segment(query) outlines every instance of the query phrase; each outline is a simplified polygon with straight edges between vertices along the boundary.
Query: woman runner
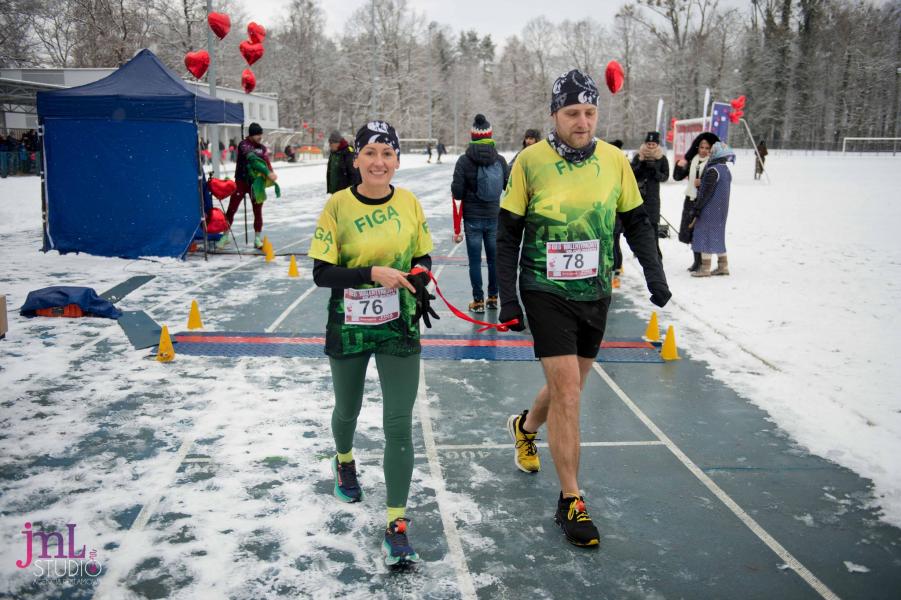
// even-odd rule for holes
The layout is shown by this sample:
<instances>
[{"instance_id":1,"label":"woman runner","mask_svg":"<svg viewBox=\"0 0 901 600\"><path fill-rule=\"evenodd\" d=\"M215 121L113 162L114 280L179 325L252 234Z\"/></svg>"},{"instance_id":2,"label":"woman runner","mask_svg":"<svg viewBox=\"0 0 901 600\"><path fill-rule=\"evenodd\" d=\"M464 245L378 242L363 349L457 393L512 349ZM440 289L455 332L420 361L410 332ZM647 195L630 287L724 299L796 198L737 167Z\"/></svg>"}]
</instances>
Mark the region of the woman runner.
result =
<instances>
[{"instance_id":1,"label":"woman runner","mask_svg":"<svg viewBox=\"0 0 901 600\"><path fill-rule=\"evenodd\" d=\"M360 502L363 498L353 455L353 439L361 407L367 363L374 354L382 392L385 445L383 464L387 490L387 525L384 535L383 548L387 565L405 565L420 560L407 538L409 521L404 514L413 470L412 412L419 385L420 357L419 317L430 327L429 315L438 318L429 305L428 282L433 244L424 213L415 195L390 183L399 163L400 145L394 127L383 121L372 121L358 131L355 142L356 156L354 162L363 182L332 194L321 213L309 253L314 260L314 282L319 286L333 289L328 308L325 351L330 360L335 402L331 422L337 453L331 460L335 479L334 494L342 502Z\"/></svg>"}]
</instances>

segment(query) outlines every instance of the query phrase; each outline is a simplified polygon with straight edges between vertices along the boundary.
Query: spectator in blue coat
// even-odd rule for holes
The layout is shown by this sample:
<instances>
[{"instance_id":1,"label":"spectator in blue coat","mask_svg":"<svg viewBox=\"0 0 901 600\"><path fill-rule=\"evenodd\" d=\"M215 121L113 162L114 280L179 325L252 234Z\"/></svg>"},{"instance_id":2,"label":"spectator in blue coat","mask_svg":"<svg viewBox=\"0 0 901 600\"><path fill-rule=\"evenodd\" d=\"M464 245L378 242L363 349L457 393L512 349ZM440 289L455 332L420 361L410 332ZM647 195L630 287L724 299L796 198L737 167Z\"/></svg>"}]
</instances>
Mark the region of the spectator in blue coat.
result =
<instances>
[{"instance_id":1,"label":"spectator in blue coat","mask_svg":"<svg viewBox=\"0 0 901 600\"><path fill-rule=\"evenodd\" d=\"M701 253L701 264L699 269L690 274L694 277L724 276L729 275L727 252L725 242L725 229L729 206L732 176L727 163L736 161L734 153L728 145L720 141L713 145L707 164L703 172L690 226L692 230L692 251ZM711 271L712 257L715 253L718 257L716 269Z\"/></svg>"}]
</instances>

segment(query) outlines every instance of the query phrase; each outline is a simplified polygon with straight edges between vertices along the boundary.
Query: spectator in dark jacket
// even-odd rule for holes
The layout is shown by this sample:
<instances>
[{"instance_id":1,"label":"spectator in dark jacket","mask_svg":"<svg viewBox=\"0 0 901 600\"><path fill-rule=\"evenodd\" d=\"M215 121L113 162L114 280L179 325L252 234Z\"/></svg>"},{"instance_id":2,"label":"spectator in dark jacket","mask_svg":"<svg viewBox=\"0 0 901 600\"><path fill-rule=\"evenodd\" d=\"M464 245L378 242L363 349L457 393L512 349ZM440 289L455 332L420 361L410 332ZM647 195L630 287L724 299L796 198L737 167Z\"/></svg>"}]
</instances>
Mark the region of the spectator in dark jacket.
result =
<instances>
[{"instance_id":1,"label":"spectator in dark jacket","mask_svg":"<svg viewBox=\"0 0 901 600\"><path fill-rule=\"evenodd\" d=\"M436 163L442 163L442 157L446 152L446 148L444 144L440 141L436 144L437 158Z\"/></svg>"},{"instance_id":2,"label":"spectator in dark jacket","mask_svg":"<svg viewBox=\"0 0 901 600\"><path fill-rule=\"evenodd\" d=\"M354 151L338 131L333 131L328 138L330 151L327 168L327 193L331 194L361 182L359 172L354 166Z\"/></svg>"},{"instance_id":3,"label":"spectator in dark jacket","mask_svg":"<svg viewBox=\"0 0 901 600\"><path fill-rule=\"evenodd\" d=\"M238 144L235 176L236 190L230 198L229 205L225 215L230 227L233 222L234 216L247 193L252 197L251 178L248 168L248 158L249 154L255 154L265 161L269 168L269 178L274 182L278 176L272 171L268 150L262 143L263 129L258 123L251 123L248 129L248 136ZM254 217L253 225L255 233L254 246L258 248L263 248L261 233L263 225L262 202L251 201ZM227 244L228 236L223 236L223 244Z\"/></svg>"},{"instance_id":4,"label":"spectator in dark jacket","mask_svg":"<svg viewBox=\"0 0 901 600\"><path fill-rule=\"evenodd\" d=\"M764 171L764 165L768 152L765 139L761 139L757 146L757 149L755 163L755 169L754 180L760 179L760 178Z\"/></svg>"},{"instance_id":5,"label":"spectator in dark jacket","mask_svg":"<svg viewBox=\"0 0 901 600\"><path fill-rule=\"evenodd\" d=\"M623 255L621 247L621 239L623 232L623 226L619 216L617 213L614 229L614 239L613 248L614 258L612 287L616 288L620 288L620 277L622 273L622 269ZM624 143L621 139L614 139L610 144L618 149L622 150Z\"/></svg>"},{"instance_id":6,"label":"spectator in dark jacket","mask_svg":"<svg viewBox=\"0 0 901 600\"><path fill-rule=\"evenodd\" d=\"M637 181L647 214L656 234L659 235L660 203L659 184L668 180L669 176L669 168L667 158L659 144L660 138L660 133L656 131L648 132L645 140L632 160L631 165ZM662 257L659 248L659 238L658 241L658 254Z\"/></svg>"},{"instance_id":7,"label":"spectator in dark jacket","mask_svg":"<svg viewBox=\"0 0 901 600\"><path fill-rule=\"evenodd\" d=\"M457 160L452 183L452 196L454 200L454 230L456 243L463 241L460 232L460 217L463 221L469 261L469 272L472 288L473 302L469 304L469 310L480 314L487 309L496 309L498 291L495 267L497 224L500 196L505 186L509 173L505 159L497 153L492 135L494 130L483 114L476 114L471 130L471 141L465 153ZM488 270L488 291L487 304L484 294L481 270L481 253L484 245ZM462 201L462 212L457 212L456 200Z\"/></svg>"},{"instance_id":8,"label":"spectator in dark jacket","mask_svg":"<svg viewBox=\"0 0 901 600\"><path fill-rule=\"evenodd\" d=\"M534 144L543 139L539 130L530 128L525 131L522 143L522 149ZM518 151L509 164L509 169L511 170L516 159L519 155Z\"/></svg>"}]
</instances>

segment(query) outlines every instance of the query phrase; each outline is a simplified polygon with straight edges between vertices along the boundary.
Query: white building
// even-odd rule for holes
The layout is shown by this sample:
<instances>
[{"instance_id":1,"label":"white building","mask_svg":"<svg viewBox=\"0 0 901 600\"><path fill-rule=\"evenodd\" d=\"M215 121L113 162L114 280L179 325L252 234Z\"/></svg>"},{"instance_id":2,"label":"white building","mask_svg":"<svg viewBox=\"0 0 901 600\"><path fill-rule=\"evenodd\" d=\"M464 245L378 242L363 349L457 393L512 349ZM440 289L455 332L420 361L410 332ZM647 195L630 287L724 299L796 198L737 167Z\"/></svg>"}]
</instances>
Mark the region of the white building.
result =
<instances>
[{"instance_id":1,"label":"white building","mask_svg":"<svg viewBox=\"0 0 901 600\"><path fill-rule=\"evenodd\" d=\"M25 68L21 69L1 68L0 73L0 129L33 129L37 127L35 100L37 91L74 87L94 82L107 76L116 70L108 68ZM240 90L217 87L217 97L230 102L241 103L244 107L244 130L251 122L258 122L265 130L278 129L278 108L276 95L256 93L246 94ZM235 126L222 126L219 138L224 141L234 137L240 139L240 128ZM186 80L190 88L208 93L209 85ZM203 138L208 138L205 125L202 129Z\"/></svg>"}]
</instances>

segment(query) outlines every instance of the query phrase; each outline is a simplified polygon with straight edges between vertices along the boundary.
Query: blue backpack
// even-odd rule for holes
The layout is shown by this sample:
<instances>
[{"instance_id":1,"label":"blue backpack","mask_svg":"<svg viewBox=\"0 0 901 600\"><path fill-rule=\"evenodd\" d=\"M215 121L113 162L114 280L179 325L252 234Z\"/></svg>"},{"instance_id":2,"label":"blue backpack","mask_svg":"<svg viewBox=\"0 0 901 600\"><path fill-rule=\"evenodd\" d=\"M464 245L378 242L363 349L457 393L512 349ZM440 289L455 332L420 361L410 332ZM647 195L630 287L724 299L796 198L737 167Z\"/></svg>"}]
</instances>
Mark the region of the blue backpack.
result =
<instances>
[{"instance_id":1,"label":"blue backpack","mask_svg":"<svg viewBox=\"0 0 901 600\"><path fill-rule=\"evenodd\" d=\"M479 165L477 175L477 187L476 196L480 201L488 203L497 203L504 189L504 169L502 165L498 160L490 165Z\"/></svg>"}]
</instances>

